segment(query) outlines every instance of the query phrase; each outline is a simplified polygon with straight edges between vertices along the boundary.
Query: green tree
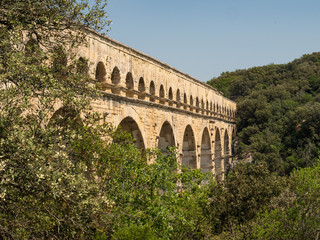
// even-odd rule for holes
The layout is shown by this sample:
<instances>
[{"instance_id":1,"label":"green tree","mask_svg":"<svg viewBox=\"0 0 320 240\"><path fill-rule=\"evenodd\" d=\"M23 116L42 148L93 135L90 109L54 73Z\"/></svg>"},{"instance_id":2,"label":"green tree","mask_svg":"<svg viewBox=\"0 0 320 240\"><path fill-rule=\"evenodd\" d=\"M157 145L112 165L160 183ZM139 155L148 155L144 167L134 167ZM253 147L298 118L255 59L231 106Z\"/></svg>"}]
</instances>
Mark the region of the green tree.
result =
<instances>
[{"instance_id":1,"label":"green tree","mask_svg":"<svg viewBox=\"0 0 320 240\"><path fill-rule=\"evenodd\" d=\"M259 217L254 228L254 237L257 239L319 239L320 203L320 163L318 162L312 167L310 167L293 171L288 189L272 202L273 209L262 213Z\"/></svg>"},{"instance_id":2,"label":"green tree","mask_svg":"<svg viewBox=\"0 0 320 240\"><path fill-rule=\"evenodd\" d=\"M105 204L100 194L99 185L87 177L96 160L96 152L103 147L100 137L111 131L105 126L95 126L100 119L89 111L89 104L92 98L98 95L97 91L88 86L88 78L77 70L76 50L79 45L84 43L85 36L83 30L85 26L100 30L108 23L104 9L105 2L98 1L91 7L84 1L69 1L51 0L47 1L31 0L12 1L4 0L0 4L0 190L0 238L5 239L82 239L92 235L104 220L100 215L101 205ZM86 151L86 157L80 157L80 147L94 142L92 151ZM54 115L54 106L57 102L64 107L60 112ZM63 45L68 49L61 49Z\"/></svg>"},{"instance_id":3,"label":"green tree","mask_svg":"<svg viewBox=\"0 0 320 240\"><path fill-rule=\"evenodd\" d=\"M252 239L252 227L259 212L265 209L270 209L270 201L281 193L285 183L282 178L271 174L266 165L262 162L254 164L250 163L249 164L241 163L234 167L227 176L224 183L215 185L212 189L212 195L210 199L209 215L211 220L212 229L218 240L219 239Z\"/></svg>"}]
</instances>

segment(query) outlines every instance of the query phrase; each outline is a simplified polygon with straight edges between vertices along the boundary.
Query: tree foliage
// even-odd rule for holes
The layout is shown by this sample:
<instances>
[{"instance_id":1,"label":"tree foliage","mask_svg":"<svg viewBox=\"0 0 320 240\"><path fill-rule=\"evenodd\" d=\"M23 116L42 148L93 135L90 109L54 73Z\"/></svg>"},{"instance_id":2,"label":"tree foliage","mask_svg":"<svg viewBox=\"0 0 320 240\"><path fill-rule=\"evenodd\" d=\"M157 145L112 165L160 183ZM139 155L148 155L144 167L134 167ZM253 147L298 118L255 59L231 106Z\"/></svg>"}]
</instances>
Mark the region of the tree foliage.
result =
<instances>
[{"instance_id":1,"label":"tree foliage","mask_svg":"<svg viewBox=\"0 0 320 240\"><path fill-rule=\"evenodd\" d=\"M90 102L101 94L89 84L91 80L86 72L88 68L86 60L77 55L78 46L86 43L85 27L101 30L108 23L104 9L105 2L97 0L92 8L85 0L50 0L46 1L30 0L12 1L6 0L0 2L0 197L0 239L125 239L166 239L201 238L209 232L210 225L205 216L208 194L213 178L188 169L179 170L173 149L171 155L164 156L156 151L142 153L133 144L133 140L129 134L116 130L111 126L103 122L103 118L91 110ZM208 184L201 186L202 180Z\"/></svg>"}]
</instances>

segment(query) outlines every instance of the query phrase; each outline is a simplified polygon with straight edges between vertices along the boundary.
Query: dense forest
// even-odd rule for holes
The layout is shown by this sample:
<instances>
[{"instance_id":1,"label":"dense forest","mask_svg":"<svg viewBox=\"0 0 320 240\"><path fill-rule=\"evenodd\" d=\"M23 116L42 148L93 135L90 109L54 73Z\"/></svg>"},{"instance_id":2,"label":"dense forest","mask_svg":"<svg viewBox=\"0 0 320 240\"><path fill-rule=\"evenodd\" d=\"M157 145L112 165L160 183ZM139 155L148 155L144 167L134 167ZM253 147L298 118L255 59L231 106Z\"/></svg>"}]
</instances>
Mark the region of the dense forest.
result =
<instances>
[{"instance_id":1,"label":"dense forest","mask_svg":"<svg viewBox=\"0 0 320 240\"><path fill-rule=\"evenodd\" d=\"M228 97L236 101L238 105L238 117L237 121L238 137L236 145L239 158L243 158L251 154L255 161L263 161L267 163L270 171L279 173L280 175L289 174L294 168L311 166L318 157L320 148L320 130L319 126L320 118L320 53L315 53L306 55L287 64L277 65L272 64L260 67L256 67L246 70L238 70L234 72L227 72L218 77L207 82L221 91Z\"/></svg>"},{"instance_id":2,"label":"dense forest","mask_svg":"<svg viewBox=\"0 0 320 240\"><path fill-rule=\"evenodd\" d=\"M91 101L101 96L100 85L88 77L86 61L77 57L77 47L86 43L83 26L99 31L109 24L105 10L105 1L98 1L91 7L83 0L46 0L2 0L0 4L0 239L112 239L116 240L191 239L318 239L320 234L320 163L317 159L319 140L317 124L319 120L319 70L320 54L307 55L287 65L273 65L225 74L209 82L238 102L238 138L234 144L240 159L252 154L254 161L250 163L240 163L230 170L224 181L215 180L211 173L204 174L178 165L174 147L170 154L164 155L156 149L149 149L143 152L136 148L131 135L103 122L103 116L93 112L90 106ZM57 103L63 106L59 111L54 111Z\"/></svg>"}]
</instances>

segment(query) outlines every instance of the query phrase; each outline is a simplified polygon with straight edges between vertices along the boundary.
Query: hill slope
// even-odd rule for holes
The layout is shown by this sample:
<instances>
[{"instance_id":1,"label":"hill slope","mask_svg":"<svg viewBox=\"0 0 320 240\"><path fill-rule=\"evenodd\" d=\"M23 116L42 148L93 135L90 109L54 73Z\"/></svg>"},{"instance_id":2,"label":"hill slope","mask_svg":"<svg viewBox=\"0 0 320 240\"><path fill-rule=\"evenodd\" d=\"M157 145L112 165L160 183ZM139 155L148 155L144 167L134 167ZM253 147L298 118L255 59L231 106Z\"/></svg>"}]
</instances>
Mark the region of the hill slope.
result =
<instances>
[{"instance_id":1,"label":"hill slope","mask_svg":"<svg viewBox=\"0 0 320 240\"><path fill-rule=\"evenodd\" d=\"M223 92L228 97L238 102L238 118L237 122L239 146L236 152L240 155L246 153L253 153L254 161L267 161L270 171L275 171L281 174L288 174L294 168L299 167L303 167L311 165L319 155L320 143L320 52L306 55L287 64L275 65L270 65L232 72L223 73L220 77L212 79L208 83Z\"/></svg>"}]
</instances>

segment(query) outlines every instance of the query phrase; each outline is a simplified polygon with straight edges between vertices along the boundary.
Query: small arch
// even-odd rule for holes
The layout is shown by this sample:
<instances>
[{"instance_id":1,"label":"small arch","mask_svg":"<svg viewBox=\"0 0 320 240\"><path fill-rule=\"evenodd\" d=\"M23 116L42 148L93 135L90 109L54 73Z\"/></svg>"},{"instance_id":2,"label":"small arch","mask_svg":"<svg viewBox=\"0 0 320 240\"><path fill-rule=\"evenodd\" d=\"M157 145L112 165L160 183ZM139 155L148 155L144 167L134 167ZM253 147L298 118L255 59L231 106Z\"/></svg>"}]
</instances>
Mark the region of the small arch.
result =
<instances>
[{"instance_id":1,"label":"small arch","mask_svg":"<svg viewBox=\"0 0 320 240\"><path fill-rule=\"evenodd\" d=\"M203 98L201 101L201 111L203 115L204 113L204 108L205 110Z\"/></svg>"},{"instance_id":2,"label":"small arch","mask_svg":"<svg viewBox=\"0 0 320 240\"><path fill-rule=\"evenodd\" d=\"M201 146L200 164L201 170L203 173L210 172L212 172L212 162L211 145L210 136L207 126L204 130L202 135Z\"/></svg>"},{"instance_id":3,"label":"small arch","mask_svg":"<svg viewBox=\"0 0 320 240\"><path fill-rule=\"evenodd\" d=\"M104 63L100 61L100 63L99 61L96 67L95 79L100 82L101 82L105 81L106 71Z\"/></svg>"},{"instance_id":4,"label":"small arch","mask_svg":"<svg viewBox=\"0 0 320 240\"><path fill-rule=\"evenodd\" d=\"M63 106L54 112L54 113L50 119L48 125L49 126L55 125L60 127L60 129L58 133L59 134L63 136L65 131L71 128L71 129L80 125L82 125L82 121L79 114L73 109L69 107Z\"/></svg>"},{"instance_id":5,"label":"small arch","mask_svg":"<svg viewBox=\"0 0 320 240\"><path fill-rule=\"evenodd\" d=\"M111 75L111 82L116 85L120 83L120 69L119 71L118 67L114 67L114 68Z\"/></svg>"},{"instance_id":6,"label":"small arch","mask_svg":"<svg viewBox=\"0 0 320 240\"><path fill-rule=\"evenodd\" d=\"M180 91L181 90L177 89L176 94L176 104L177 108L180 108L181 105L180 100L181 102L180 95Z\"/></svg>"},{"instance_id":7,"label":"small arch","mask_svg":"<svg viewBox=\"0 0 320 240\"><path fill-rule=\"evenodd\" d=\"M177 89L176 96L176 101L179 102L180 102L181 98L180 100L180 91L181 90Z\"/></svg>"},{"instance_id":8,"label":"small arch","mask_svg":"<svg viewBox=\"0 0 320 240\"><path fill-rule=\"evenodd\" d=\"M196 111L198 114L199 110L199 100L197 96L196 98Z\"/></svg>"},{"instance_id":9,"label":"small arch","mask_svg":"<svg viewBox=\"0 0 320 240\"><path fill-rule=\"evenodd\" d=\"M76 69L77 67L77 73L85 75L88 75L89 70L88 61L88 60L82 57L79 57L78 61L77 62Z\"/></svg>"},{"instance_id":10,"label":"small arch","mask_svg":"<svg viewBox=\"0 0 320 240\"><path fill-rule=\"evenodd\" d=\"M191 168L191 169L195 169L197 168L196 157L196 147L194 134L192 129L190 125L187 125L186 129L185 130L183 139L182 158L182 165L184 165Z\"/></svg>"},{"instance_id":11,"label":"small arch","mask_svg":"<svg viewBox=\"0 0 320 240\"><path fill-rule=\"evenodd\" d=\"M173 96L172 89L170 86L168 94L169 102L169 106L172 106L173 104Z\"/></svg>"},{"instance_id":12,"label":"small arch","mask_svg":"<svg viewBox=\"0 0 320 240\"><path fill-rule=\"evenodd\" d=\"M163 85L160 85L159 93L160 101L161 104L164 104L165 102L164 97L165 99L165 93Z\"/></svg>"},{"instance_id":13,"label":"small arch","mask_svg":"<svg viewBox=\"0 0 320 240\"><path fill-rule=\"evenodd\" d=\"M173 130L170 124L167 121L162 125L159 136L158 149L160 149L162 153L167 154L169 153L168 148L174 146L175 146L175 140L173 132Z\"/></svg>"},{"instance_id":14,"label":"small arch","mask_svg":"<svg viewBox=\"0 0 320 240\"><path fill-rule=\"evenodd\" d=\"M150 84L149 92L150 94L150 101L155 102L155 85L153 81L151 81Z\"/></svg>"},{"instance_id":15,"label":"small arch","mask_svg":"<svg viewBox=\"0 0 320 240\"><path fill-rule=\"evenodd\" d=\"M126 84L126 96L129 97L133 97L134 93L133 94L134 84L132 74L131 72L128 72L126 76L125 82Z\"/></svg>"},{"instance_id":16,"label":"small arch","mask_svg":"<svg viewBox=\"0 0 320 240\"><path fill-rule=\"evenodd\" d=\"M134 140L134 144L137 148L141 149L145 149L145 147L142 135L137 123L136 122L133 118L129 117L127 117L123 119L118 126L119 128L120 126L122 130L127 132L131 134L131 135Z\"/></svg>"},{"instance_id":17,"label":"small arch","mask_svg":"<svg viewBox=\"0 0 320 240\"><path fill-rule=\"evenodd\" d=\"M116 94L120 94L121 89L118 87L117 86L120 82L121 77L120 74L120 69L119 71L118 67L114 67L114 68L111 75L111 81L113 85L114 83L114 85L111 90L112 92L112 93Z\"/></svg>"},{"instance_id":18,"label":"small arch","mask_svg":"<svg viewBox=\"0 0 320 240\"><path fill-rule=\"evenodd\" d=\"M184 95L184 109L187 109L187 97L185 92Z\"/></svg>"},{"instance_id":19,"label":"small arch","mask_svg":"<svg viewBox=\"0 0 320 240\"><path fill-rule=\"evenodd\" d=\"M67 59L67 55L64 49L61 45L57 45L59 46L55 46L53 50L53 62L52 67L56 75L60 77L66 75L67 69L66 70L68 60Z\"/></svg>"},{"instance_id":20,"label":"small arch","mask_svg":"<svg viewBox=\"0 0 320 240\"><path fill-rule=\"evenodd\" d=\"M145 83L143 78L141 77L140 76L138 87L139 94L138 98L142 100L146 99L145 98Z\"/></svg>"},{"instance_id":21,"label":"small arch","mask_svg":"<svg viewBox=\"0 0 320 240\"><path fill-rule=\"evenodd\" d=\"M39 44L37 40L33 38L29 39L25 45L25 55L28 57L34 56L34 54L38 52L40 49Z\"/></svg>"},{"instance_id":22,"label":"small arch","mask_svg":"<svg viewBox=\"0 0 320 240\"><path fill-rule=\"evenodd\" d=\"M191 94L190 96L190 104L189 102L190 107L190 111L193 111L193 98Z\"/></svg>"},{"instance_id":23,"label":"small arch","mask_svg":"<svg viewBox=\"0 0 320 240\"><path fill-rule=\"evenodd\" d=\"M41 61L41 55L42 49L41 49L37 40L33 38L30 38L25 45L25 47L24 52L26 57L28 57L28 61L33 64L39 64Z\"/></svg>"}]
</instances>

